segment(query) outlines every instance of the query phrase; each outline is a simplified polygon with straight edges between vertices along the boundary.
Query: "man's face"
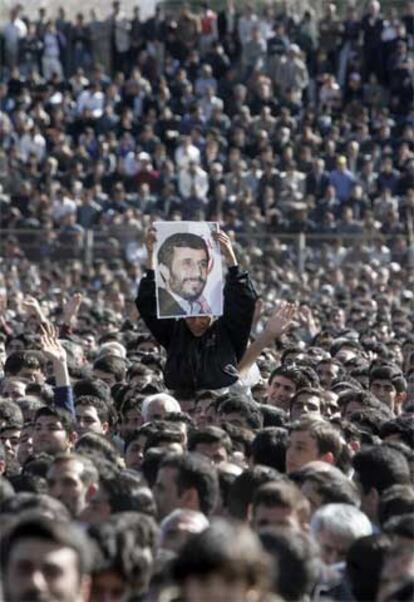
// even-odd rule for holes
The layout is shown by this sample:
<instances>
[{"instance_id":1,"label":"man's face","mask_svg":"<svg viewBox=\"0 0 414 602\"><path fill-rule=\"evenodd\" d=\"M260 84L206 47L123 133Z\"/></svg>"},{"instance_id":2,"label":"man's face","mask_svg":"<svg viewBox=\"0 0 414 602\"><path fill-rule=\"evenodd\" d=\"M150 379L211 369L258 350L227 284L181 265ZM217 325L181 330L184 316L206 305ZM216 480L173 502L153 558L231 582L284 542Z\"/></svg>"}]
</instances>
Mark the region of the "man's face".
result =
<instances>
[{"instance_id":1,"label":"man's face","mask_svg":"<svg viewBox=\"0 0 414 602\"><path fill-rule=\"evenodd\" d=\"M18 448L21 434L21 430L16 428L4 428L0 433L0 441L4 446L8 459L14 459L17 455Z\"/></svg>"},{"instance_id":2,"label":"man's face","mask_svg":"<svg viewBox=\"0 0 414 602\"><path fill-rule=\"evenodd\" d=\"M269 507L262 504L259 504L254 511L253 526L255 530L258 530L269 527L290 527L296 529L300 529L301 527L300 522L296 513L294 510L287 507L279 506Z\"/></svg>"},{"instance_id":3,"label":"man's face","mask_svg":"<svg viewBox=\"0 0 414 602\"><path fill-rule=\"evenodd\" d=\"M302 416L310 414L317 415L321 415L321 403L320 398L315 395L304 393L300 395L298 395L291 407L290 416L292 421L299 419Z\"/></svg>"},{"instance_id":4,"label":"man's face","mask_svg":"<svg viewBox=\"0 0 414 602\"><path fill-rule=\"evenodd\" d=\"M65 505L74 517L78 516L82 510L86 507L88 497L92 492L90 486L84 483L82 479L82 475L84 470L82 463L75 460L52 464L47 474L48 490L49 495L57 499Z\"/></svg>"},{"instance_id":5,"label":"man's face","mask_svg":"<svg viewBox=\"0 0 414 602\"><path fill-rule=\"evenodd\" d=\"M315 535L320 547L322 560L328 565L330 565L345 561L347 552L352 542L349 538L339 537L337 533L333 534L326 529L323 529Z\"/></svg>"},{"instance_id":6,"label":"man's face","mask_svg":"<svg viewBox=\"0 0 414 602\"><path fill-rule=\"evenodd\" d=\"M268 385L267 400L269 404L281 408L286 411L289 411L289 403L296 391L296 386L294 382L288 378L277 374Z\"/></svg>"},{"instance_id":7,"label":"man's face","mask_svg":"<svg viewBox=\"0 0 414 602\"><path fill-rule=\"evenodd\" d=\"M395 387L390 380L382 379L377 379L371 382L370 391L378 400L386 405L391 409L394 410L397 398L397 391Z\"/></svg>"},{"instance_id":8,"label":"man's face","mask_svg":"<svg viewBox=\"0 0 414 602\"><path fill-rule=\"evenodd\" d=\"M92 583L92 589L90 602L101 602L104 600L107 602L125 602L127 591L127 586L123 577L123 576L115 571L107 570L94 575Z\"/></svg>"},{"instance_id":9,"label":"man's face","mask_svg":"<svg viewBox=\"0 0 414 602\"><path fill-rule=\"evenodd\" d=\"M319 452L316 440L312 437L308 431L293 431L289 437L288 446L286 456L286 462L287 474L296 471L310 462L320 458L320 452Z\"/></svg>"},{"instance_id":10,"label":"man's face","mask_svg":"<svg viewBox=\"0 0 414 602\"><path fill-rule=\"evenodd\" d=\"M128 469L140 470L144 457L144 451L146 442L146 438L143 434L132 441L128 446L125 455L125 464Z\"/></svg>"},{"instance_id":11,"label":"man's face","mask_svg":"<svg viewBox=\"0 0 414 602\"><path fill-rule=\"evenodd\" d=\"M101 434L106 434L108 430L108 423L106 422L102 423L98 415L97 410L93 405L76 405L75 412L76 410L77 431L79 436L81 436L87 432L93 432Z\"/></svg>"},{"instance_id":12,"label":"man's face","mask_svg":"<svg viewBox=\"0 0 414 602\"><path fill-rule=\"evenodd\" d=\"M175 247L170 269L166 269L168 286L176 294L188 301L195 301L202 293L206 284L208 267L208 259L206 251L202 249L194 249L187 247Z\"/></svg>"},{"instance_id":13,"label":"man's face","mask_svg":"<svg viewBox=\"0 0 414 602\"><path fill-rule=\"evenodd\" d=\"M129 434L133 432L141 426L144 422L142 414L139 408L132 408L123 415L123 418L121 428L121 433L122 437L126 438Z\"/></svg>"},{"instance_id":14,"label":"man's face","mask_svg":"<svg viewBox=\"0 0 414 602\"><path fill-rule=\"evenodd\" d=\"M317 368L317 373L319 377L321 385L325 388L329 389L331 385L333 380L338 376L339 371L339 367L334 364L330 363L321 363Z\"/></svg>"},{"instance_id":15,"label":"man's face","mask_svg":"<svg viewBox=\"0 0 414 602\"><path fill-rule=\"evenodd\" d=\"M1 393L2 397L9 398L16 400L25 395L27 384L26 382L15 379L5 379L2 384Z\"/></svg>"},{"instance_id":16,"label":"man's face","mask_svg":"<svg viewBox=\"0 0 414 602\"><path fill-rule=\"evenodd\" d=\"M158 515L160 519L164 518L174 510L180 507L180 497L178 492L176 483L177 471L175 468L169 467L162 467L158 472L157 479L154 488L154 495L156 502L158 511Z\"/></svg>"},{"instance_id":17,"label":"man's face","mask_svg":"<svg viewBox=\"0 0 414 602\"><path fill-rule=\"evenodd\" d=\"M5 599L9 602L86 602L87 598L86 584L80 579L76 554L72 549L47 541L29 537L15 544L10 554L10 558L4 576L4 583Z\"/></svg>"},{"instance_id":18,"label":"man's face","mask_svg":"<svg viewBox=\"0 0 414 602\"><path fill-rule=\"evenodd\" d=\"M69 437L63 426L62 422L57 417L45 415L38 417L35 423L33 433L33 448L35 455L44 452L53 455L67 450L70 445Z\"/></svg>"},{"instance_id":19,"label":"man's face","mask_svg":"<svg viewBox=\"0 0 414 602\"><path fill-rule=\"evenodd\" d=\"M203 455L210 459L214 464L220 464L228 461L228 454L226 449L224 445L219 442L215 443L198 443L195 448L194 451Z\"/></svg>"}]
</instances>

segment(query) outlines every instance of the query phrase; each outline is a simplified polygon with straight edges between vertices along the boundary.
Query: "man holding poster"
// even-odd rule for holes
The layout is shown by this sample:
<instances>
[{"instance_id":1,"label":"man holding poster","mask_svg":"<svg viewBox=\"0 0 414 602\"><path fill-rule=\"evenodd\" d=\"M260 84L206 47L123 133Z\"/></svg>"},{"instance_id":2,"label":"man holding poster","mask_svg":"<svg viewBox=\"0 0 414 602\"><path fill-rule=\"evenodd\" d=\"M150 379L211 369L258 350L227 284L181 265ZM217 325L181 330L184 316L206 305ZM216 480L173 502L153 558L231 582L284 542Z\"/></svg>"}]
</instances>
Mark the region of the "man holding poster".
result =
<instances>
[{"instance_id":1,"label":"man holding poster","mask_svg":"<svg viewBox=\"0 0 414 602\"><path fill-rule=\"evenodd\" d=\"M184 222L173 223L165 222L153 224L157 231L156 266L157 300L157 314L159 318L206 315L213 315L218 316L222 314L222 275L219 244L213 239L213 232L217 230L215 224Z\"/></svg>"},{"instance_id":2,"label":"man holding poster","mask_svg":"<svg viewBox=\"0 0 414 602\"><path fill-rule=\"evenodd\" d=\"M240 269L229 237L223 232L217 230L217 225L195 222L158 222L147 232L148 269L140 284L136 302L139 313L156 340L168 351L164 374L167 388L177 390L223 389L233 384L238 380L237 366L246 350L256 302L256 294L247 273ZM223 290L221 252L226 261L228 269ZM202 235L200 228L208 229L210 235ZM165 311L171 312L169 318L163 317Z\"/></svg>"}]
</instances>

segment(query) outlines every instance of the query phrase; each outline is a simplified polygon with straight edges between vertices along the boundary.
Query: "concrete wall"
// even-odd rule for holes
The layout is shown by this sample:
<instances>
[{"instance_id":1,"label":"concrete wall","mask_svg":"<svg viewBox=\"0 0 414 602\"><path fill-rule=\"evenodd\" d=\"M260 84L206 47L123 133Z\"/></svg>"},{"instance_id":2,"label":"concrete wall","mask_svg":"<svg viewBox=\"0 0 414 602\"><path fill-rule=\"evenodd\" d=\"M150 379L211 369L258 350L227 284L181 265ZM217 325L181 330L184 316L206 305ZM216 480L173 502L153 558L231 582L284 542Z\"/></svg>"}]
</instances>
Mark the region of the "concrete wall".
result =
<instances>
[{"instance_id":1,"label":"concrete wall","mask_svg":"<svg viewBox=\"0 0 414 602\"><path fill-rule=\"evenodd\" d=\"M87 18L91 9L95 9L99 17L104 18L111 12L112 0L21 0L20 3L24 8L22 12L30 17L36 17L38 8L43 6L47 9L47 13L55 17L58 7L63 6L66 10L68 16L73 17L78 11L83 11ZM126 13L130 14L134 6L139 5L142 17L145 18L153 14L157 0L123 0L122 5ZM16 0L0 0L0 23L4 23L7 18L10 8L18 3Z\"/></svg>"}]
</instances>

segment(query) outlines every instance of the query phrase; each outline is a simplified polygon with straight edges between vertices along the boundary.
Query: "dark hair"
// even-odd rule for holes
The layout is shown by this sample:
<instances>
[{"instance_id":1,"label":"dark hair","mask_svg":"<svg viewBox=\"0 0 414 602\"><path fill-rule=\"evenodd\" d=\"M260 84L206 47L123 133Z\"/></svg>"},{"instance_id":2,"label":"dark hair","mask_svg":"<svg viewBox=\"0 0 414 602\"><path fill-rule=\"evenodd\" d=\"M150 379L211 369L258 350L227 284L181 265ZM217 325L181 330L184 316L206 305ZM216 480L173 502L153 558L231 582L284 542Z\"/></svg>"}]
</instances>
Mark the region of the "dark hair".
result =
<instances>
[{"instance_id":1,"label":"dark hair","mask_svg":"<svg viewBox=\"0 0 414 602\"><path fill-rule=\"evenodd\" d=\"M177 489L180 495L188 489L195 488L198 494L200 511L209 516L214 509L217 501L219 490L217 471L213 465L205 458L196 454L189 453L182 455L175 454L166 457L160 466L160 468L166 467L176 469L177 473L176 478L176 483Z\"/></svg>"},{"instance_id":2,"label":"dark hair","mask_svg":"<svg viewBox=\"0 0 414 602\"><path fill-rule=\"evenodd\" d=\"M120 454L115 444L109 439L100 433L96 433L91 431L84 434L76 441L75 446L76 451L82 455L86 455L94 459L95 454L99 454L109 462L115 465L117 464Z\"/></svg>"},{"instance_id":3,"label":"dark hair","mask_svg":"<svg viewBox=\"0 0 414 602\"><path fill-rule=\"evenodd\" d=\"M221 428L214 426L206 426L206 427L192 431L189 435L188 446L188 451L196 451L197 444L218 444L223 446L229 454L232 448L232 443L228 434Z\"/></svg>"},{"instance_id":4,"label":"dark hair","mask_svg":"<svg viewBox=\"0 0 414 602\"><path fill-rule=\"evenodd\" d=\"M385 490L380 497L378 511L379 522L382 527L389 519L399 516L414 513L414 491L411 484L404 485L395 485Z\"/></svg>"},{"instance_id":5,"label":"dark hair","mask_svg":"<svg viewBox=\"0 0 414 602\"><path fill-rule=\"evenodd\" d=\"M54 520L70 520L70 516L68 511L64 505L58 500L46 494L42 494L27 492L21 492L10 498L6 499L0 507L0 514L9 514L14 517L17 515L30 510L43 515L52 516Z\"/></svg>"},{"instance_id":6,"label":"dark hair","mask_svg":"<svg viewBox=\"0 0 414 602\"><path fill-rule=\"evenodd\" d=\"M252 444L251 449L252 458L255 465L259 464L269 466L277 470L282 473L285 472L285 463L288 438L288 430L278 427L268 427L260 430L257 434Z\"/></svg>"},{"instance_id":7,"label":"dark hair","mask_svg":"<svg viewBox=\"0 0 414 602\"><path fill-rule=\"evenodd\" d=\"M98 483L99 476L98 471L95 466L91 459L86 456L76 453L67 454L65 453L60 453L54 457L51 466L61 464L65 464L69 462L75 461L81 463L83 468L80 478L83 483L88 485L92 483Z\"/></svg>"},{"instance_id":8,"label":"dark hair","mask_svg":"<svg viewBox=\"0 0 414 602\"><path fill-rule=\"evenodd\" d=\"M96 360L93 365L93 369L99 370L106 373L112 374L115 378L116 382L122 382L126 373L126 364L124 359L116 356L108 355Z\"/></svg>"},{"instance_id":9,"label":"dark hair","mask_svg":"<svg viewBox=\"0 0 414 602\"><path fill-rule=\"evenodd\" d=\"M63 428L67 434L73 433L76 429L76 423L74 418L70 412L64 408L56 407L43 406L36 411L33 422L35 424L38 419L43 416L49 416L55 418L62 423Z\"/></svg>"},{"instance_id":10,"label":"dark hair","mask_svg":"<svg viewBox=\"0 0 414 602\"><path fill-rule=\"evenodd\" d=\"M290 432L305 431L309 433L312 438L316 441L319 454L323 455L329 452L333 454L335 461L337 461L341 454L344 442L338 430L328 422L317 417L305 416L291 425Z\"/></svg>"},{"instance_id":11,"label":"dark hair","mask_svg":"<svg viewBox=\"0 0 414 602\"><path fill-rule=\"evenodd\" d=\"M313 485L318 495L321 499L323 505L333 503L349 504L359 507L360 499L357 488L354 483L347 478L343 473L333 467L329 470L320 471L310 467L305 466L288 476L299 485L309 482Z\"/></svg>"},{"instance_id":12,"label":"dark hair","mask_svg":"<svg viewBox=\"0 0 414 602\"><path fill-rule=\"evenodd\" d=\"M285 478L281 478L276 482L269 482L262 485L257 489L254 495L252 504L254 514L259 506L264 506L268 508L282 507L300 513L305 513L309 514L309 505L307 500L300 490L295 484Z\"/></svg>"},{"instance_id":13,"label":"dark hair","mask_svg":"<svg viewBox=\"0 0 414 602\"><path fill-rule=\"evenodd\" d=\"M232 518L240 520L246 520L247 516L248 508L253 499L255 492L261 485L270 481L276 481L282 478L281 474L271 467L258 465L250 469L246 470L236 478L230 490L229 499L229 513Z\"/></svg>"},{"instance_id":14,"label":"dark hair","mask_svg":"<svg viewBox=\"0 0 414 602\"><path fill-rule=\"evenodd\" d=\"M402 453L385 445L366 447L358 452L353 459L353 466L363 489L364 493L368 494L372 488L376 489L380 494L387 488L397 484L408 484L410 481L410 469L407 461Z\"/></svg>"},{"instance_id":15,"label":"dark hair","mask_svg":"<svg viewBox=\"0 0 414 602\"><path fill-rule=\"evenodd\" d=\"M0 430L13 428L16 429L21 429L23 426L23 416L21 408L20 409L19 404L12 400L7 398L1 400L0 407Z\"/></svg>"},{"instance_id":16,"label":"dark hair","mask_svg":"<svg viewBox=\"0 0 414 602\"><path fill-rule=\"evenodd\" d=\"M152 488L155 484L160 466L164 460L169 454L168 450L164 448L158 448L152 447L146 451L141 467L142 473L149 487Z\"/></svg>"},{"instance_id":17,"label":"dark hair","mask_svg":"<svg viewBox=\"0 0 414 602\"><path fill-rule=\"evenodd\" d=\"M348 404L352 402L357 403L365 407L371 407L376 408L383 407L383 404L376 399L374 395L367 391L348 389L339 394L338 399L338 404L342 413L344 412Z\"/></svg>"},{"instance_id":18,"label":"dark hair","mask_svg":"<svg viewBox=\"0 0 414 602\"><path fill-rule=\"evenodd\" d=\"M33 352L21 351L23 352L14 352L8 356L5 362L4 367L4 372L5 376L17 376L23 368L28 368L32 369L37 370L41 369L41 365L38 354Z\"/></svg>"},{"instance_id":19,"label":"dark hair","mask_svg":"<svg viewBox=\"0 0 414 602\"><path fill-rule=\"evenodd\" d=\"M408 415L401 415L393 420L388 421L381 426L379 436L383 439L392 435L398 435L399 440L411 448L414 448L414 416L406 414Z\"/></svg>"},{"instance_id":20,"label":"dark hair","mask_svg":"<svg viewBox=\"0 0 414 602\"><path fill-rule=\"evenodd\" d=\"M2 476L0 476L0 508L4 502L8 499L14 496L15 492L15 491L12 485L9 480Z\"/></svg>"},{"instance_id":21,"label":"dark hair","mask_svg":"<svg viewBox=\"0 0 414 602\"><path fill-rule=\"evenodd\" d=\"M410 539L414 541L414 513L409 514L404 514L399 516L395 516L387 521L383 527L384 532L392 537L393 536L397 536L403 538Z\"/></svg>"},{"instance_id":22,"label":"dark hair","mask_svg":"<svg viewBox=\"0 0 414 602\"><path fill-rule=\"evenodd\" d=\"M295 385L297 389L311 386L311 383L308 377L304 375L302 371L296 367L283 364L271 372L268 382L271 386L272 380L277 376L282 376L287 379L291 380Z\"/></svg>"},{"instance_id":23,"label":"dark hair","mask_svg":"<svg viewBox=\"0 0 414 602\"><path fill-rule=\"evenodd\" d=\"M49 542L63 547L67 547L73 550L77 556L79 575L80 579L89 572L89 568L90 550L86 539L81 532L73 524L45 517L45 516L33 514L29 516L22 516L21 519L12 525L9 531L2 539L0 545L1 546L0 561L4 576L7 574L7 566L14 548L20 541L34 538Z\"/></svg>"},{"instance_id":24,"label":"dark hair","mask_svg":"<svg viewBox=\"0 0 414 602\"><path fill-rule=\"evenodd\" d=\"M184 583L187 579L192 577L204 579L211 575L220 575L230 582L242 580L252 588L261 589L266 583L269 566L267 559L257 537L247 526L221 521L217 521L205 530L191 538L184 546L173 565L173 577L180 584Z\"/></svg>"},{"instance_id":25,"label":"dark hair","mask_svg":"<svg viewBox=\"0 0 414 602\"><path fill-rule=\"evenodd\" d=\"M260 530L259 537L265 549L274 564L272 572L272 590L288 601L302 600L306 595L310 595L318 579L319 573L319 553L316 543L305 533L291 529L272 529Z\"/></svg>"},{"instance_id":26,"label":"dark hair","mask_svg":"<svg viewBox=\"0 0 414 602\"><path fill-rule=\"evenodd\" d=\"M369 375L369 386L371 387L372 383L376 380L389 380L396 389L397 393L401 393L407 390L407 383L403 375L400 370L395 368L391 366L378 366L370 370Z\"/></svg>"},{"instance_id":27,"label":"dark hair","mask_svg":"<svg viewBox=\"0 0 414 602\"><path fill-rule=\"evenodd\" d=\"M218 408L218 414L223 414L240 413L245 420L248 426L253 429L260 429L263 423L263 419L258 405L247 398L242 396L235 396L231 395L223 399Z\"/></svg>"},{"instance_id":28,"label":"dark hair","mask_svg":"<svg viewBox=\"0 0 414 602\"><path fill-rule=\"evenodd\" d=\"M385 556L391 545L389 537L383 534L375 534L362 537L354 541L348 550L346 560L346 571L350 584L353 596L357 602L365 602L368 600L375 600L377 596L379 584L379 580L383 565Z\"/></svg>"},{"instance_id":29,"label":"dark hair","mask_svg":"<svg viewBox=\"0 0 414 602\"><path fill-rule=\"evenodd\" d=\"M158 528L154 520L145 514L134 512L125 512L112 516L103 524L90 527L87 533L97 547L92 574L96 575L108 571L115 572L125 581L128 588L132 590L138 595L146 592L152 569L152 554L155 541L157 537Z\"/></svg>"},{"instance_id":30,"label":"dark hair","mask_svg":"<svg viewBox=\"0 0 414 602\"><path fill-rule=\"evenodd\" d=\"M95 408L98 416L101 422L108 422L112 416L108 403L96 396L88 395L82 395L75 400L75 408L78 406L91 406Z\"/></svg>"},{"instance_id":31,"label":"dark hair","mask_svg":"<svg viewBox=\"0 0 414 602\"><path fill-rule=\"evenodd\" d=\"M158 252L158 262L165 265L171 269L175 247L182 248L189 248L197 250L204 250L207 257L207 262L209 259L209 252L208 247L205 241L201 236L190 233L175 233L164 240Z\"/></svg>"},{"instance_id":32,"label":"dark hair","mask_svg":"<svg viewBox=\"0 0 414 602\"><path fill-rule=\"evenodd\" d=\"M281 408L267 404L263 403L259 404L263 419L263 427L283 427L287 424L288 420L288 415L286 411Z\"/></svg>"},{"instance_id":33,"label":"dark hair","mask_svg":"<svg viewBox=\"0 0 414 602\"><path fill-rule=\"evenodd\" d=\"M97 397L107 402L110 402L111 392L110 388L105 382L100 379L90 378L85 378L75 382L73 386L73 392L76 399L82 396L89 395Z\"/></svg>"}]
</instances>

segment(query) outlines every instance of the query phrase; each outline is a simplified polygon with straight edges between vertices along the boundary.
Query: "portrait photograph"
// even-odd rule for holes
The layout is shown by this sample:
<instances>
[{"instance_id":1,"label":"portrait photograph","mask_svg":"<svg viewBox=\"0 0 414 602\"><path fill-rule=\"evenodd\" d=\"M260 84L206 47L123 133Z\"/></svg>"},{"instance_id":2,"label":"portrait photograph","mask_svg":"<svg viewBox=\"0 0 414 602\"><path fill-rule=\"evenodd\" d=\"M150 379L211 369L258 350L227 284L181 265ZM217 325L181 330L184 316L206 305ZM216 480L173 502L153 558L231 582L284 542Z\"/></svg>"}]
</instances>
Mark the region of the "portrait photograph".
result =
<instances>
[{"instance_id":1,"label":"portrait photograph","mask_svg":"<svg viewBox=\"0 0 414 602\"><path fill-rule=\"evenodd\" d=\"M205 316L221 316L223 312L223 277L221 253L219 245L212 235L218 231L218 224L213 222L154 222L156 233L155 262L157 309L157 318L175 318Z\"/></svg>"}]
</instances>

